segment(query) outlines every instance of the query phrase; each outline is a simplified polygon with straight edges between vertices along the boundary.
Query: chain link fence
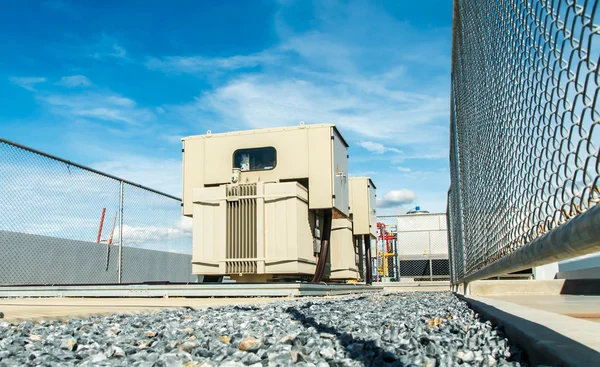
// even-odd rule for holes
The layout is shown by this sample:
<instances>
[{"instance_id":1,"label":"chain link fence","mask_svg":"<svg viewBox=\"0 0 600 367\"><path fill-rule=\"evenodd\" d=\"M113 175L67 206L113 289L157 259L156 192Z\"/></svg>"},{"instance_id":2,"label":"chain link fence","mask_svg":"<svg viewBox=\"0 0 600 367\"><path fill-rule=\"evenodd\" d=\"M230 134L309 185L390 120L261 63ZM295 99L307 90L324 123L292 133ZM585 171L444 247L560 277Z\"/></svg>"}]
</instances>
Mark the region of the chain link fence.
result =
<instances>
[{"instance_id":1,"label":"chain link fence","mask_svg":"<svg viewBox=\"0 0 600 367\"><path fill-rule=\"evenodd\" d=\"M8 141L0 138L0 252L2 256L0 271L0 284L83 284L132 283L154 281L188 282L193 280L191 273L191 220L181 215L180 199Z\"/></svg>"},{"instance_id":2,"label":"chain link fence","mask_svg":"<svg viewBox=\"0 0 600 367\"><path fill-rule=\"evenodd\" d=\"M600 30L597 1L553 0L510 0L501 2L482 0L455 0L454 5L451 115L451 144L450 149L451 187L448 195L449 233L453 282L458 281L513 253L594 207L600 200L600 111L598 107L600 78L598 68L600 57ZM588 243L584 251L594 250Z\"/></svg>"},{"instance_id":3,"label":"chain link fence","mask_svg":"<svg viewBox=\"0 0 600 367\"><path fill-rule=\"evenodd\" d=\"M449 281L448 239L446 213L420 213L415 214L384 216L378 216L377 260L376 275L380 281Z\"/></svg>"}]
</instances>

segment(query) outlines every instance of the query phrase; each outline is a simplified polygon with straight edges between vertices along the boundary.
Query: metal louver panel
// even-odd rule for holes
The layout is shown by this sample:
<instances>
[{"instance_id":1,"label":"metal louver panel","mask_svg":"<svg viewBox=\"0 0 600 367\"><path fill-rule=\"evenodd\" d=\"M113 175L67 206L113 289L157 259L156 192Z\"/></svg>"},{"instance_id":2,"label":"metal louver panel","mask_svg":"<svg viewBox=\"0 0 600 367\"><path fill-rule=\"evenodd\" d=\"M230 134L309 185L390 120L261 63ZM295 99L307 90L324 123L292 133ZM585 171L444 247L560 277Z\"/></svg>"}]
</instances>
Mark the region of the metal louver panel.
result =
<instances>
[{"instance_id":1,"label":"metal louver panel","mask_svg":"<svg viewBox=\"0 0 600 367\"><path fill-rule=\"evenodd\" d=\"M256 226L257 222L256 213L256 199L257 189L256 184L246 184L242 185L229 186L227 190L227 206L226 251L226 273L241 274L256 273L257 239L257 235Z\"/></svg>"}]
</instances>

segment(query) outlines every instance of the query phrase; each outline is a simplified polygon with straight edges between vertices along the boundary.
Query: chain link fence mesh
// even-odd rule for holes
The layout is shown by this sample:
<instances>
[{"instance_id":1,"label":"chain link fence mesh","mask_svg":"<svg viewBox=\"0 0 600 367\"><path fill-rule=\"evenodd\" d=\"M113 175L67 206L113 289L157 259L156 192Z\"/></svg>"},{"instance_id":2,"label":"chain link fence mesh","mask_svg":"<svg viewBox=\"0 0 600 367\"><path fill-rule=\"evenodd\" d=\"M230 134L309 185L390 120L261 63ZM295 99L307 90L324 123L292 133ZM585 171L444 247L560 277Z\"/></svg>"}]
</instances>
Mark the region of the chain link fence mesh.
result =
<instances>
[{"instance_id":1,"label":"chain link fence mesh","mask_svg":"<svg viewBox=\"0 0 600 367\"><path fill-rule=\"evenodd\" d=\"M597 204L600 199L600 170L599 153L600 141L599 78L600 45L597 1L553 0L508 1L456 0L455 4L452 66L451 139L451 187L448 198L453 280L456 282L561 225Z\"/></svg>"},{"instance_id":2,"label":"chain link fence mesh","mask_svg":"<svg viewBox=\"0 0 600 367\"><path fill-rule=\"evenodd\" d=\"M441 213L424 213L422 214L394 215L390 216L379 216L377 247L378 260L377 275L380 280L391 281L449 281L448 243L447 224L446 214ZM383 266L384 261L388 266Z\"/></svg>"},{"instance_id":3,"label":"chain link fence mesh","mask_svg":"<svg viewBox=\"0 0 600 367\"><path fill-rule=\"evenodd\" d=\"M148 189L4 140L0 140L0 227L0 251L2 258L0 269L0 284L101 284L125 282L170 281L188 282L193 280L191 273L191 222L181 215L180 199Z\"/></svg>"}]
</instances>

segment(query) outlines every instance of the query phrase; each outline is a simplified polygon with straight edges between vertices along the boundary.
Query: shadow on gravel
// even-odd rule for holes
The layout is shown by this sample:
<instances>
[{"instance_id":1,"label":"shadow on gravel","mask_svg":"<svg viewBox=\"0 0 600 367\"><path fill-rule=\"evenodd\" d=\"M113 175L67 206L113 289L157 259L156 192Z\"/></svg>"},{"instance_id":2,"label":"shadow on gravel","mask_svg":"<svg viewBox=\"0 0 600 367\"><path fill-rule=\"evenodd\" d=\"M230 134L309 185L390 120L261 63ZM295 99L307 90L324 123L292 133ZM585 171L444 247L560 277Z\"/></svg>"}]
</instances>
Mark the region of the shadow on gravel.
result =
<instances>
[{"instance_id":1,"label":"shadow on gravel","mask_svg":"<svg viewBox=\"0 0 600 367\"><path fill-rule=\"evenodd\" d=\"M294 320L299 321L304 327L313 327L320 333L327 333L335 336L346 350L346 356L356 361L364 363L367 366L380 366L401 367L405 365L399 361L400 358L395 354L384 350L378 346L373 341L355 338L350 334L345 332L341 332L334 328L317 322L313 317L307 316L298 309L307 309L311 305L304 305L300 307L290 307L285 311L290 314Z\"/></svg>"}]
</instances>

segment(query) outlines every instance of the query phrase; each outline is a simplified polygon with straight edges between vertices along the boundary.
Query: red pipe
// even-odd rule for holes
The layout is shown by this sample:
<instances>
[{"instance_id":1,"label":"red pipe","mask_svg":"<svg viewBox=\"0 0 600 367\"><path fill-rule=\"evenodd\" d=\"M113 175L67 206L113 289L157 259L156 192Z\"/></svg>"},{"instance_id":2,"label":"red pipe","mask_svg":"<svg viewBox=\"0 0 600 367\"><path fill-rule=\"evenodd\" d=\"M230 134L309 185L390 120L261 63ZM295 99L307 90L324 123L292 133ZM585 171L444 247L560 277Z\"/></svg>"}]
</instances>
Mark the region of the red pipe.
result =
<instances>
[{"instance_id":1,"label":"red pipe","mask_svg":"<svg viewBox=\"0 0 600 367\"><path fill-rule=\"evenodd\" d=\"M97 239L97 243L100 243L103 226L103 224L105 216L106 208L103 208L102 211L99 228Z\"/></svg>"}]
</instances>

